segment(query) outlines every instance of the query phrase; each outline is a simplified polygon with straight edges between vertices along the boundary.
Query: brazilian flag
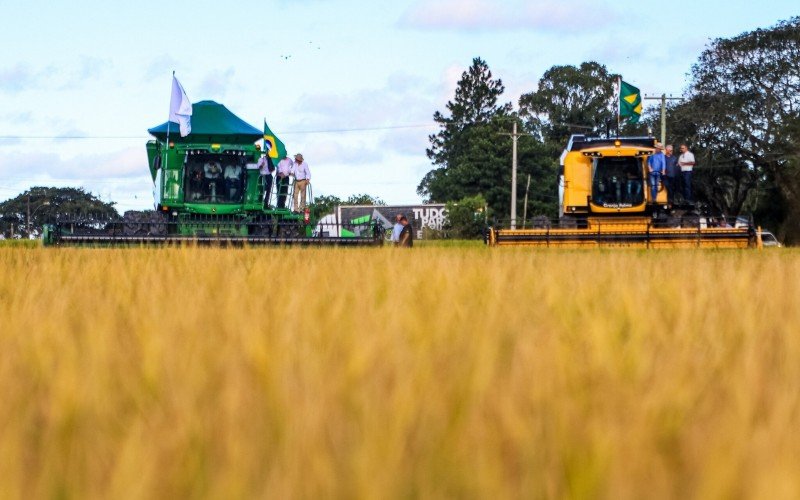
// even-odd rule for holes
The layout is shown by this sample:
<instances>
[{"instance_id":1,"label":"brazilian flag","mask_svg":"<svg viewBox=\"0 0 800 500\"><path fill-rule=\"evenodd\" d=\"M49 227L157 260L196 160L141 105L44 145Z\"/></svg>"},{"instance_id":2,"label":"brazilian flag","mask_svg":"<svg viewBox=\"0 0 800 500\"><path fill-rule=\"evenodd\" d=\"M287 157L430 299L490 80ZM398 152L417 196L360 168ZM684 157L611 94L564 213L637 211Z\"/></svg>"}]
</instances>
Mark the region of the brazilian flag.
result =
<instances>
[{"instance_id":1,"label":"brazilian flag","mask_svg":"<svg viewBox=\"0 0 800 500\"><path fill-rule=\"evenodd\" d=\"M642 100L640 91L638 88L623 81L620 81L620 117L628 117L630 123L638 123L642 110Z\"/></svg>"},{"instance_id":2,"label":"brazilian flag","mask_svg":"<svg viewBox=\"0 0 800 500\"><path fill-rule=\"evenodd\" d=\"M287 154L287 152L284 144L269 128L266 121L264 121L264 151L268 152L268 156L273 159L278 160L284 158Z\"/></svg>"}]
</instances>

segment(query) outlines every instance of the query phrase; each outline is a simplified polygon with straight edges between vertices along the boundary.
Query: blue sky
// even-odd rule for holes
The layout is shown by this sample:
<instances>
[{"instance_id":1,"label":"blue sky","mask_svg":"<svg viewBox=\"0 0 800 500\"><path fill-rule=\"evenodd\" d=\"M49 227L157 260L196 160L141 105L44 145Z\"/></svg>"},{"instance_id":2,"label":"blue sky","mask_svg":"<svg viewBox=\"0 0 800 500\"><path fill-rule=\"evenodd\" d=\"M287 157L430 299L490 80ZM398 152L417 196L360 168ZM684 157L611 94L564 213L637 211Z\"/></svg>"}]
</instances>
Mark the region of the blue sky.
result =
<instances>
[{"instance_id":1,"label":"blue sky","mask_svg":"<svg viewBox=\"0 0 800 500\"><path fill-rule=\"evenodd\" d=\"M354 0L291 0L222 2L190 1L120 3L94 0L78 2L4 0L0 64L0 201L35 185L82 186L125 209L152 207L152 188L146 164L146 129L166 120L173 69L193 102L209 99L221 102L257 128L265 117L291 153L302 152L310 164L315 195L369 193L394 204L416 203L416 184L431 167L425 155L428 134L436 132L431 115L453 97L456 81L475 56L483 57L506 86L505 100L516 103L520 94L534 90L543 71L554 65L596 60L640 87L645 94L681 93L687 82L687 74L708 40L767 26L800 13L796 3L784 0L745 1L674 1L665 8L662 2L555 0L401 0L383 3Z\"/></svg>"}]
</instances>

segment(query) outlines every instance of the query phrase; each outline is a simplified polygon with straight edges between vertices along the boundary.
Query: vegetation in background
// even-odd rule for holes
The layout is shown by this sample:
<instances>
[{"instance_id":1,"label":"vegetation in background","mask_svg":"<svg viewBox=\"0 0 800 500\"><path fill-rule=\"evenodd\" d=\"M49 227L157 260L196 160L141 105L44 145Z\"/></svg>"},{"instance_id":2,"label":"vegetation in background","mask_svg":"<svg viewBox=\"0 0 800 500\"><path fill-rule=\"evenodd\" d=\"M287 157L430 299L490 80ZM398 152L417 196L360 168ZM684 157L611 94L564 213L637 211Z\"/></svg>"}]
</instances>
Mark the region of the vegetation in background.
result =
<instances>
[{"instance_id":1,"label":"vegetation in background","mask_svg":"<svg viewBox=\"0 0 800 500\"><path fill-rule=\"evenodd\" d=\"M729 39L717 39L709 44L693 67L687 100L670 109L670 135L673 141L688 141L698 157L697 186L698 196L712 206L727 213L754 213L760 222L774 229L790 242L800 241L800 177L796 166L800 153L800 144L797 133L800 124L800 16L770 28L751 31Z\"/></svg>"},{"instance_id":2,"label":"vegetation in background","mask_svg":"<svg viewBox=\"0 0 800 500\"><path fill-rule=\"evenodd\" d=\"M7 238L12 238L12 233L26 238L30 235L39 236L43 224L53 220L58 216L69 216L80 217L88 222L96 220L104 220L119 215L114 207L115 202L105 202L81 188L33 187L13 198L0 203L0 233Z\"/></svg>"},{"instance_id":3,"label":"vegetation in background","mask_svg":"<svg viewBox=\"0 0 800 500\"><path fill-rule=\"evenodd\" d=\"M486 224L486 202L480 194L475 196L463 198L457 202L449 202L446 204L447 218L443 228L449 238L458 239L473 239L480 238L483 234Z\"/></svg>"},{"instance_id":4,"label":"vegetation in background","mask_svg":"<svg viewBox=\"0 0 800 500\"><path fill-rule=\"evenodd\" d=\"M324 195L315 197L313 203L309 204L311 221L315 222L327 215L333 213L337 205L377 205L382 206L387 204L382 199L366 194L356 194L350 196L344 201L334 195Z\"/></svg>"},{"instance_id":5,"label":"vegetation in background","mask_svg":"<svg viewBox=\"0 0 800 500\"><path fill-rule=\"evenodd\" d=\"M800 32L800 16L769 27L710 42L692 69L685 101L670 107L667 120L668 143L677 145L686 141L697 157L694 179L696 197L701 209L732 216L755 214L757 222L771 228L789 243L800 241ZM529 134L519 140L518 214L522 213L522 200L530 173L529 214L554 216L557 208L556 163L571 133L602 135L615 132L614 74L598 62L586 62L578 66L554 66L544 73L535 91L521 95L518 114L509 103L501 104L504 87L500 78L495 78L486 62L476 57L459 82L453 100L446 104L448 115L437 111L433 116L441 130L431 137L428 155L435 167L423 177L417 192L428 201L453 202L468 196L483 195L496 219L506 219L510 216L511 140L498 134L511 132L514 119L518 121L518 130ZM651 107L642 123L622 125L622 135L660 134L660 113Z\"/></svg>"},{"instance_id":6,"label":"vegetation in background","mask_svg":"<svg viewBox=\"0 0 800 500\"><path fill-rule=\"evenodd\" d=\"M436 168L427 173L418 186L417 192L426 202L443 203L481 195L486 201L492 214L499 218L508 218L510 213L511 153L511 138L506 135L512 131L513 121L517 122L519 132L524 131L523 123L511 109L511 103L500 104L498 100L504 91L501 79L494 79L485 61L475 58L470 68L462 74L453 100L446 104L449 116L436 111L433 118L440 126L440 132L430 136L431 147L426 151ZM556 214L556 178L557 166L551 150L531 136L520 137L518 148L518 172L520 201L525 192L527 175L531 175L530 207L538 213Z\"/></svg>"},{"instance_id":7,"label":"vegetation in background","mask_svg":"<svg viewBox=\"0 0 800 500\"><path fill-rule=\"evenodd\" d=\"M563 66L554 66L545 72L539 81L537 90L521 96L519 101L520 115L526 119L527 129L545 142L557 146L558 155L574 132L592 136L603 136L616 130L616 109L614 105L616 75L611 74L604 65L593 61L583 63L578 67L569 65Z\"/></svg>"},{"instance_id":8,"label":"vegetation in background","mask_svg":"<svg viewBox=\"0 0 800 500\"><path fill-rule=\"evenodd\" d=\"M800 494L800 436L791 430L800 428L800 253L782 250L757 252L671 251L538 251L475 247L395 249L48 249L0 246L0 474L3 496L14 498L359 498L797 498ZM291 279L275 279L275 262L291 270Z\"/></svg>"}]
</instances>

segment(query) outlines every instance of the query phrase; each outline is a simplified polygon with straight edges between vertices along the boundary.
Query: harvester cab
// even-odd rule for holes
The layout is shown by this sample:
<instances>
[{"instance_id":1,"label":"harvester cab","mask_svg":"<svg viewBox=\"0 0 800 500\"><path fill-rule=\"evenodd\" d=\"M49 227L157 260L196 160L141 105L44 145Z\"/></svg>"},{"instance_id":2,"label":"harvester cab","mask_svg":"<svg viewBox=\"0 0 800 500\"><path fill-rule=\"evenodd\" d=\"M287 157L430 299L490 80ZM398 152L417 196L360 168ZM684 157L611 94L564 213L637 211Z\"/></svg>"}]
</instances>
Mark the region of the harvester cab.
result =
<instances>
[{"instance_id":1,"label":"harvester cab","mask_svg":"<svg viewBox=\"0 0 800 500\"><path fill-rule=\"evenodd\" d=\"M727 223L712 225L696 214L670 213L666 190L660 181L655 187L648 184L648 158L656 152L656 140L651 137L592 138L581 135L573 135L561 156L558 187L559 201L559 220L542 222L539 217L534 228L525 228L524 220L521 228L489 228L487 243L493 246L514 245L560 247L585 247L610 246L652 248L665 247L730 247L737 248L753 246L755 232L752 226L743 227Z\"/></svg>"},{"instance_id":2,"label":"harvester cab","mask_svg":"<svg viewBox=\"0 0 800 500\"><path fill-rule=\"evenodd\" d=\"M655 140L651 137L638 137L602 139L573 136L561 157L562 179L563 187L560 198L560 213L562 218L577 221L585 219L591 214L639 215L651 213L655 210L666 208L667 196L663 186L659 186L657 197L653 199L647 184L647 160L655 151Z\"/></svg>"}]
</instances>

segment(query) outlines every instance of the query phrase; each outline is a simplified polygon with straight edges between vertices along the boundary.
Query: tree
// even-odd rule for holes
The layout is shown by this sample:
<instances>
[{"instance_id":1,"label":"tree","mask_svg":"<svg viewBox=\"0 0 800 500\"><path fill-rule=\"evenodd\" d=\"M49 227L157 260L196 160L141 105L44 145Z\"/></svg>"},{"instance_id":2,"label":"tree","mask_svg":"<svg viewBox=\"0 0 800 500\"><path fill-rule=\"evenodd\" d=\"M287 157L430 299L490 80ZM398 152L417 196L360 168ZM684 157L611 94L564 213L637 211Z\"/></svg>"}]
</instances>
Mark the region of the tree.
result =
<instances>
[{"instance_id":1,"label":"tree","mask_svg":"<svg viewBox=\"0 0 800 500\"><path fill-rule=\"evenodd\" d=\"M789 214L800 211L796 160L800 151L796 133L800 110L800 17L796 17L766 29L759 29L728 39L717 39L706 48L692 69L692 79L687 102L674 110L679 130L684 134L679 140L688 140L700 155L696 174L698 190L712 205L727 206L733 213L752 208L765 222L779 227L779 232L788 230ZM792 233L788 239L800 240L800 233Z\"/></svg>"},{"instance_id":2,"label":"tree","mask_svg":"<svg viewBox=\"0 0 800 500\"><path fill-rule=\"evenodd\" d=\"M445 104L450 116L445 115L438 111L434 112L434 120L440 125L440 130L437 134L429 136L431 147L426 150L428 156L437 168L425 175L417 189L418 194L429 202L442 202L461 198L469 194L477 194L477 190L473 188L482 175L482 164L467 160L475 155L479 147L473 141L486 138L488 134L497 130L490 125L496 117L508 115L512 109L510 103L498 105L498 99L505 90L501 80L492 78L492 74L486 62L479 58L474 58L469 69L463 73L457 85L454 99ZM462 194L465 189L472 192ZM493 135L491 141L497 138Z\"/></svg>"},{"instance_id":3,"label":"tree","mask_svg":"<svg viewBox=\"0 0 800 500\"><path fill-rule=\"evenodd\" d=\"M694 169L693 182L693 189L696 199L714 212L735 215L748 212L752 213L755 208L755 189L758 184L758 177L754 168L740 157L731 149L718 142L720 136L711 123L706 124L704 133L699 133L697 119L701 112L695 100L690 99L682 103L668 108L667 117L670 127L668 131L667 142L675 145L677 155L677 145L687 142L696 158L698 166Z\"/></svg>"},{"instance_id":4,"label":"tree","mask_svg":"<svg viewBox=\"0 0 800 500\"><path fill-rule=\"evenodd\" d=\"M104 202L81 188L33 187L16 197L0 203L0 232L8 237L12 236L12 231L26 237L40 234L41 228L45 223L54 221L58 218L68 217L72 218L79 217L85 222L90 222L118 218L119 214L114 207L114 202Z\"/></svg>"},{"instance_id":5,"label":"tree","mask_svg":"<svg viewBox=\"0 0 800 500\"><path fill-rule=\"evenodd\" d=\"M366 194L355 194L350 196L345 200L344 204L349 205L377 205L382 206L387 204L384 201L378 197L374 197L370 195Z\"/></svg>"},{"instance_id":6,"label":"tree","mask_svg":"<svg viewBox=\"0 0 800 500\"><path fill-rule=\"evenodd\" d=\"M471 239L481 237L485 225L484 214L486 202L481 195L470 197L465 197L458 201L451 201L446 204L447 218L444 227L450 237L461 239Z\"/></svg>"},{"instance_id":7,"label":"tree","mask_svg":"<svg viewBox=\"0 0 800 500\"><path fill-rule=\"evenodd\" d=\"M426 174L416 190L428 202L445 203L479 195L484 198L495 218L507 218L510 213L510 196L512 148L511 139L502 135L511 132L514 121L518 123L519 130L523 130L522 124L512 111L510 103L497 104L504 90L501 79L494 79L486 63L477 57L470 68L463 73L456 89L454 100L447 103L449 117L437 111L433 118L440 126L440 132L429 137L432 146L426 152L436 167ZM524 192L526 175L532 175L531 206L555 213L556 165L550 151L534 137L524 136L519 139L518 156L518 192Z\"/></svg>"},{"instance_id":8,"label":"tree","mask_svg":"<svg viewBox=\"0 0 800 500\"><path fill-rule=\"evenodd\" d=\"M546 71L540 80L536 91L522 95L519 101L520 113L531 131L538 134L543 140L564 146L572 133L582 133L596 135L604 134L608 128L615 128L614 89L615 75L610 74L604 65L592 61L583 63L578 67L569 65L553 67Z\"/></svg>"},{"instance_id":9,"label":"tree","mask_svg":"<svg viewBox=\"0 0 800 500\"><path fill-rule=\"evenodd\" d=\"M325 216L334 212L335 207L342 204L341 199L333 195L324 195L315 197L313 203L309 203L310 217L311 223L315 223Z\"/></svg>"}]
</instances>

